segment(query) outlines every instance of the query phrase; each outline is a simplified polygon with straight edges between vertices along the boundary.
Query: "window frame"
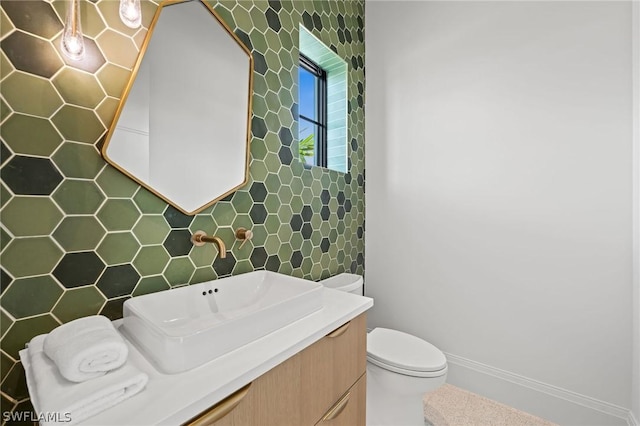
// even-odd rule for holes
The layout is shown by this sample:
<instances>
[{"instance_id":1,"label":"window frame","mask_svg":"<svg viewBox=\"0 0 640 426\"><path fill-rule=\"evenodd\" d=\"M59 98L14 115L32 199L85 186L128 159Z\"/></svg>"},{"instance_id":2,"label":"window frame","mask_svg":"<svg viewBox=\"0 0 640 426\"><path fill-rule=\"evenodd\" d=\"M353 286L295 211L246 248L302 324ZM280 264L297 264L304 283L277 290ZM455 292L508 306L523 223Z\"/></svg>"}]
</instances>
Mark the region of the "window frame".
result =
<instances>
[{"instance_id":1,"label":"window frame","mask_svg":"<svg viewBox=\"0 0 640 426\"><path fill-rule=\"evenodd\" d=\"M301 53L299 55L299 66L309 72L315 77L316 87L316 110L317 120L299 113L299 118L314 125L319 130L315 136L315 144L314 165L327 168L327 134L328 118L327 109L328 105L327 86L327 72L320 66L305 55Z\"/></svg>"}]
</instances>

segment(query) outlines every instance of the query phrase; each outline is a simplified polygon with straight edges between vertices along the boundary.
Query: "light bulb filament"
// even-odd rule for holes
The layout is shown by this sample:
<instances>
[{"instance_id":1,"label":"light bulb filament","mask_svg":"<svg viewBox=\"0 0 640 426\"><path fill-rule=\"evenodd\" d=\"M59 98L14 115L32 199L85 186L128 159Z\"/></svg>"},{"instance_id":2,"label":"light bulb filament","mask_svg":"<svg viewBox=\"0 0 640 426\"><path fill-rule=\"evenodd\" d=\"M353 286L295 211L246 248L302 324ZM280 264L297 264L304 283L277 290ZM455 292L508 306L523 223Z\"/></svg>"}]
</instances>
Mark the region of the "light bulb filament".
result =
<instances>
[{"instance_id":1,"label":"light bulb filament","mask_svg":"<svg viewBox=\"0 0 640 426\"><path fill-rule=\"evenodd\" d=\"M62 52L68 57L73 60L79 60L83 58L85 50L84 47L84 41L81 28L79 0L69 0L64 29L61 44Z\"/></svg>"},{"instance_id":2,"label":"light bulb filament","mask_svg":"<svg viewBox=\"0 0 640 426\"><path fill-rule=\"evenodd\" d=\"M137 29L141 24L141 11L140 0L120 0L119 14L121 19L124 24L131 28Z\"/></svg>"}]
</instances>

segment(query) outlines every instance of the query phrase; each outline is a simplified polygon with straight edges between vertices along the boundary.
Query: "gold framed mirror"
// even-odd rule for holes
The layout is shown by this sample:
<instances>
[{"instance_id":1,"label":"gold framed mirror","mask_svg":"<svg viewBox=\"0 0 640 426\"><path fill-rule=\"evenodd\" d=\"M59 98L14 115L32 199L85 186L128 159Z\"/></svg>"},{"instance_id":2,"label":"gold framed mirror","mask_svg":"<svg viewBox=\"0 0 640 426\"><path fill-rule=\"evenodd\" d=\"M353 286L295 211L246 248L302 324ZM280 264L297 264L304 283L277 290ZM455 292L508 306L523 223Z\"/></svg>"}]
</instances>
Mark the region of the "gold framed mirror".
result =
<instances>
[{"instance_id":1,"label":"gold framed mirror","mask_svg":"<svg viewBox=\"0 0 640 426\"><path fill-rule=\"evenodd\" d=\"M108 163L185 214L194 215L247 183L248 179L250 126L253 77L253 57L247 48L209 5L200 0L167 0L159 4L106 138L101 150L102 155Z\"/></svg>"}]
</instances>

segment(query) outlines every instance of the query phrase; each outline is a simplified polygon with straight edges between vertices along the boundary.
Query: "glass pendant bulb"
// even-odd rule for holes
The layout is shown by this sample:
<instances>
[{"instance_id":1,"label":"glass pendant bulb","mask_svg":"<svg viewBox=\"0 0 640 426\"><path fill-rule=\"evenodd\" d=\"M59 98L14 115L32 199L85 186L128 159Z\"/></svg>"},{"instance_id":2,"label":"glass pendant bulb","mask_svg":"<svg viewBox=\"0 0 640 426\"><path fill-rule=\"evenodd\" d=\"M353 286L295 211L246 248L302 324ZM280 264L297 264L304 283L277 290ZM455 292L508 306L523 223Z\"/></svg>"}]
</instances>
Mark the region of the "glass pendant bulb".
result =
<instances>
[{"instance_id":1,"label":"glass pendant bulb","mask_svg":"<svg viewBox=\"0 0 640 426\"><path fill-rule=\"evenodd\" d=\"M141 11L140 0L120 0L119 14L122 21L125 25L131 28L135 29L140 27L141 23Z\"/></svg>"},{"instance_id":2,"label":"glass pendant bulb","mask_svg":"<svg viewBox=\"0 0 640 426\"><path fill-rule=\"evenodd\" d=\"M80 10L80 0L69 0L63 34L61 41L62 52L69 58L73 60L79 60L83 58L85 52L83 36L81 31Z\"/></svg>"}]
</instances>

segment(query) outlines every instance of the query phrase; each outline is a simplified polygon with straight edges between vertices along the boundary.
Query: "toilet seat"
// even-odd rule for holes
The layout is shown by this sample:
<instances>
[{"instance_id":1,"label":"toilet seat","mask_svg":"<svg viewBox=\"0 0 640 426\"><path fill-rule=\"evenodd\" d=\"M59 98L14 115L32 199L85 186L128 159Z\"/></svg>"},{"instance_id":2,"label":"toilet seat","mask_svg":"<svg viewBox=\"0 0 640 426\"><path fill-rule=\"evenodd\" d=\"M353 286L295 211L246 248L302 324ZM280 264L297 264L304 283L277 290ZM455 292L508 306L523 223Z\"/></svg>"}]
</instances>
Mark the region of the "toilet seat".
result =
<instances>
[{"instance_id":1,"label":"toilet seat","mask_svg":"<svg viewBox=\"0 0 640 426\"><path fill-rule=\"evenodd\" d=\"M447 363L446 358L440 350L431 344L415 336L400 331L378 327L367 334L367 359L373 364L390 371L414 377L437 377L447 373Z\"/></svg>"}]
</instances>

